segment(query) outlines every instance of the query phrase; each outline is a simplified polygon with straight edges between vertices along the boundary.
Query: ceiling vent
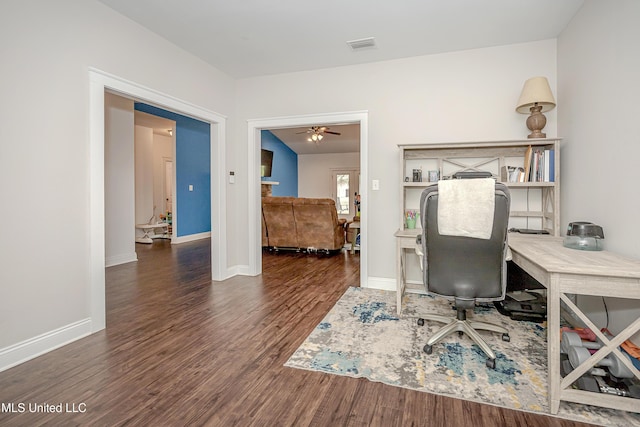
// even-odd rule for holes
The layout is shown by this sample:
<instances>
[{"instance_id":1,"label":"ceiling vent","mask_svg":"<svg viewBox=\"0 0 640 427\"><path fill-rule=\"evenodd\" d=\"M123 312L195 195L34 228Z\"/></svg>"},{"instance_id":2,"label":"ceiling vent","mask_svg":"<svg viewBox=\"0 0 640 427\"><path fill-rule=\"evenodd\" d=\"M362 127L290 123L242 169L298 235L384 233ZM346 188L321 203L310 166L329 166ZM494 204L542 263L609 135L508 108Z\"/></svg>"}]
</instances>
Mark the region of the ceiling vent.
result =
<instances>
[{"instance_id":1,"label":"ceiling vent","mask_svg":"<svg viewBox=\"0 0 640 427\"><path fill-rule=\"evenodd\" d=\"M359 39L357 40L347 41L347 43L351 48L354 51L370 48L376 47L375 40L372 36L368 38Z\"/></svg>"}]
</instances>

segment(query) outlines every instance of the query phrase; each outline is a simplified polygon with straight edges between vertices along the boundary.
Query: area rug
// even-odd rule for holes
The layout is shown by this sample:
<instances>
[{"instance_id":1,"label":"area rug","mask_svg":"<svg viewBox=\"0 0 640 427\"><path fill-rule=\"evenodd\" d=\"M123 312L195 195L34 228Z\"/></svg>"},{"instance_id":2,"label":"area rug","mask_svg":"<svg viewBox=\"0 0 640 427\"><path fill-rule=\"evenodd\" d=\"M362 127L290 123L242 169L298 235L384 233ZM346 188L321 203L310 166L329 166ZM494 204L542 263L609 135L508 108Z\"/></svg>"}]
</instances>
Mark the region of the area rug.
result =
<instances>
[{"instance_id":1,"label":"area rug","mask_svg":"<svg viewBox=\"0 0 640 427\"><path fill-rule=\"evenodd\" d=\"M431 356L424 353L422 349L427 340L443 324L427 321L424 326L417 326L417 318L424 314L433 313L455 317L455 312L447 300L426 295L409 294L404 297L402 316L396 314L395 292L361 288L349 288L342 297L284 365L290 367L366 379L395 386L524 411L548 414L545 326L537 323L513 320L500 314L493 306L488 304L478 307L469 316L478 320L501 324L510 331L511 342L503 342L499 334L480 332L497 355L495 370L485 367L486 356L468 337L452 334L434 347ZM610 426L640 426L640 415L631 413L584 405L562 402L557 417L595 424Z\"/></svg>"}]
</instances>

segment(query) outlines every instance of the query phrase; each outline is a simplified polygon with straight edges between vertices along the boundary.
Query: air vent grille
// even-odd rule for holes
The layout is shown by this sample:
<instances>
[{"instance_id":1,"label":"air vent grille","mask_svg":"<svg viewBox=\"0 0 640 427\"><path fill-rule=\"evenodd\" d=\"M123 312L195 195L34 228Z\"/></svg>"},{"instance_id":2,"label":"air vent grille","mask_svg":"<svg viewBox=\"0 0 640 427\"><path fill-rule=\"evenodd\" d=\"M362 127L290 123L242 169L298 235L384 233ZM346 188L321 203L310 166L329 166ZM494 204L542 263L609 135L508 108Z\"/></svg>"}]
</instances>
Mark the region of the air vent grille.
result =
<instances>
[{"instance_id":1,"label":"air vent grille","mask_svg":"<svg viewBox=\"0 0 640 427\"><path fill-rule=\"evenodd\" d=\"M368 38L359 39L357 40L347 41L347 43L351 48L354 51L368 48L372 48L376 46L374 37L370 37Z\"/></svg>"}]
</instances>

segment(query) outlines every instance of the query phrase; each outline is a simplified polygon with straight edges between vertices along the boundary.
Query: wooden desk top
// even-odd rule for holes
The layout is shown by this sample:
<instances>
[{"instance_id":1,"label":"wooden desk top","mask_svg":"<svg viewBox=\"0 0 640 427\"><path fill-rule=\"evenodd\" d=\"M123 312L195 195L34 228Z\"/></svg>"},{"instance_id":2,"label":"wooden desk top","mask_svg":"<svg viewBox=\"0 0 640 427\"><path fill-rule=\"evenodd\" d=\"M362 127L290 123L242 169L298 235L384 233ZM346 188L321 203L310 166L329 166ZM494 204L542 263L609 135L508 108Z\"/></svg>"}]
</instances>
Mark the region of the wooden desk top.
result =
<instances>
[{"instance_id":1,"label":"wooden desk top","mask_svg":"<svg viewBox=\"0 0 640 427\"><path fill-rule=\"evenodd\" d=\"M422 228L415 228L413 229L398 229L394 234L395 237L408 238L410 238L415 239L417 235L421 234L422 232Z\"/></svg>"},{"instance_id":2,"label":"wooden desk top","mask_svg":"<svg viewBox=\"0 0 640 427\"><path fill-rule=\"evenodd\" d=\"M584 251L563 247L563 237L555 237L543 235L522 235L518 233L509 233L508 241L512 252L518 253L550 273L560 273L601 276L631 278L640 279L640 260L635 260L607 251Z\"/></svg>"}]
</instances>

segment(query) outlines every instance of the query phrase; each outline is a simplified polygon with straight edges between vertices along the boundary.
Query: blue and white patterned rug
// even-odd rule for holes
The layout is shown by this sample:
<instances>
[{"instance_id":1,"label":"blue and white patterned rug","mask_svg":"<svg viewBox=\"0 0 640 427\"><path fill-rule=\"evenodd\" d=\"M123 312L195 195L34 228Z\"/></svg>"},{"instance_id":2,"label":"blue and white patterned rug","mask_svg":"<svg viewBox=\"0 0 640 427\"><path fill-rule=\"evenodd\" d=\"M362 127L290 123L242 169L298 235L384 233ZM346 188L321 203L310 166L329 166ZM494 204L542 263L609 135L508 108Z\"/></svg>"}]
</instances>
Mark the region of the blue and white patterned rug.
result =
<instances>
[{"instance_id":1,"label":"blue and white patterned rug","mask_svg":"<svg viewBox=\"0 0 640 427\"><path fill-rule=\"evenodd\" d=\"M417 325L416 319L428 313L435 313L454 318L455 314L447 300L424 295L409 294L404 297L402 316L396 314L395 292L361 288L349 288L328 314L284 365L290 367L366 379L395 386L515 409L548 414L545 327L533 322L515 321L498 313L492 305L480 306L468 317L502 325L510 331L511 342L502 342L500 334L480 332L497 355L495 370L487 368L485 354L467 337L453 334L434 346L432 355L425 354L422 349L428 338L440 328L443 324L428 321L421 327ZM611 426L640 426L640 414L636 414L585 405L562 402L557 416L578 421Z\"/></svg>"}]
</instances>

